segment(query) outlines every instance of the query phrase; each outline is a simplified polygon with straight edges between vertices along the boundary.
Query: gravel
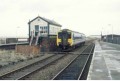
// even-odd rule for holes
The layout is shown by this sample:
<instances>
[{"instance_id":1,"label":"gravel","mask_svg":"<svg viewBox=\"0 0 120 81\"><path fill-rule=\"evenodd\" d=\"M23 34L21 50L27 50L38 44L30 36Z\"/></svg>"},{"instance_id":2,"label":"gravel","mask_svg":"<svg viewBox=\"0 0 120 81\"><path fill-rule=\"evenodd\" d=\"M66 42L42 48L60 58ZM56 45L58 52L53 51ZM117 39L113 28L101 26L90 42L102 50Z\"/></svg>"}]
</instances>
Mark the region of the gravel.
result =
<instances>
[{"instance_id":1,"label":"gravel","mask_svg":"<svg viewBox=\"0 0 120 81\"><path fill-rule=\"evenodd\" d=\"M54 54L47 54L43 55L41 57L41 55L38 57L31 59L20 62L17 63L12 65L13 64L6 66L8 67L0 68L0 76L4 74L8 73L19 68L29 65L33 63L44 59L53 55Z\"/></svg>"},{"instance_id":2,"label":"gravel","mask_svg":"<svg viewBox=\"0 0 120 81\"><path fill-rule=\"evenodd\" d=\"M21 54L16 54L14 50L0 50L0 66L4 66L9 64L13 62L14 62L14 63L19 61L22 60L26 60L27 58L27 57Z\"/></svg>"},{"instance_id":3,"label":"gravel","mask_svg":"<svg viewBox=\"0 0 120 81\"><path fill-rule=\"evenodd\" d=\"M49 80L53 78L57 73L67 65L68 65L69 62L75 57L77 56L75 55L68 55L59 60L54 63L48 67L44 68L33 75L31 75L27 78L25 79L30 80Z\"/></svg>"}]
</instances>

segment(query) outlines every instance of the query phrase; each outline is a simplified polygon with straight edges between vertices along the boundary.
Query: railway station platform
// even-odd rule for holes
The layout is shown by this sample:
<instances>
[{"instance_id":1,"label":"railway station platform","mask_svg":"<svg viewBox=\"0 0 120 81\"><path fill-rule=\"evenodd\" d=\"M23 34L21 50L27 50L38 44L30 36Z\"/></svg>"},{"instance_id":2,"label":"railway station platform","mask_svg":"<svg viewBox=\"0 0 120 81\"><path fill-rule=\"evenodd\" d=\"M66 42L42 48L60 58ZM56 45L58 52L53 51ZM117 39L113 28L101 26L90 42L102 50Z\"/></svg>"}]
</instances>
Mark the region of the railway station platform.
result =
<instances>
[{"instance_id":1,"label":"railway station platform","mask_svg":"<svg viewBox=\"0 0 120 81\"><path fill-rule=\"evenodd\" d=\"M0 46L4 46L13 45L18 45L25 44L29 44L29 42L23 42L21 43L14 43L4 44L0 44Z\"/></svg>"},{"instance_id":2,"label":"railway station platform","mask_svg":"<svg viewBox=\"0 0 120 81\"><path fill-rule=\"evenodd\" d=\"M93 55L93 57L90 68L88 75L87 80L120 80L120 45L114 44L109 43L100 41L95 41L95 49Z\"/></svg>"}]
</instances>

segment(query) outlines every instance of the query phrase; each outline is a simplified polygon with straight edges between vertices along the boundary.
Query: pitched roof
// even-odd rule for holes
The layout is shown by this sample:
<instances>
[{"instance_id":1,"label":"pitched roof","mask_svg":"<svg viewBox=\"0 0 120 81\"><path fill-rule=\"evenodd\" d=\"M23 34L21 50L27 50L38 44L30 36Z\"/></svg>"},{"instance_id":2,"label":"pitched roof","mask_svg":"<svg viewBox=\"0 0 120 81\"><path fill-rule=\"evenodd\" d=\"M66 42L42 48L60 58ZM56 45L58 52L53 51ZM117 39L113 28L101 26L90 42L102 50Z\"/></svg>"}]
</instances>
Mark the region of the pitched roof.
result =
<instances>
[{"instance_id":1,"label":"pitched roof","mask_svg":"<svg viewBox=\"0 0 120 81\"><path fill-rule=\"evenodd\" d=\"M46 18L38 16L39 17L37 17L27 23L29 24L38 18L39 18L49 23L50 24L62 27L62 25L61 25L56 22L52 20L50 20Z\"/></svg>"}]
</instances>

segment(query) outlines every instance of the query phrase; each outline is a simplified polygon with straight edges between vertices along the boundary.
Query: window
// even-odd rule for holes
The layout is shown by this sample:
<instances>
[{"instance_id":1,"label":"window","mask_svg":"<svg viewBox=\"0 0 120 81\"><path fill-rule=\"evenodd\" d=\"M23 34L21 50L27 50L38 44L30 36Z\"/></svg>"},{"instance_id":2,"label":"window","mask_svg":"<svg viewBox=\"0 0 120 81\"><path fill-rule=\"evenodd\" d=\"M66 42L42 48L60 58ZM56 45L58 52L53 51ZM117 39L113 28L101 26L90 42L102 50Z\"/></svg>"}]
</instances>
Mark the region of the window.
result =
<instances>
[{"instance_id":1,"label":"window","mask_svg":"<svg viewBox=\"0 0 120 81\"><path fill-rule=\"evenodd\" d=\"M41 25L41 30L43 30L43 27Z\"/></svg>"},{"instance_id":2,"label":"window","mask_svg":"<svg viewBox=\"0 0 120 81\"><path fill-rule=\"evenodd\" d=\"M48 29L47 25L46 27L46 31Z\"/></svg>"},{"instance_id":3,"label":"window","mask_svg":"<svg viewBox=\"0 0 120 81\"><path fill-rule=\"evenodd\" d=\"M40 30L41 32L41 28L40 26Z\"/></svg>"},{"instance_id":4,"label":"window","mask_svg":"<svg viewBox=\"0 0 120 81\"><path fill-rule=\"evenodd\" d=\"M35 33L37 31L38 33L39 29L39 25L35 25Z\"/></svg>"},{"instance_id":5,"label":"window","mask_svg":"<svg viewBox=\"0 0 120 81\"><path fill-rule=\"evenodd\" d=\"M68 33L68 38L71 38L71 33Z\"/></svg>"},{"instance_id":6,"label":"window","mask_svg":"<svg viewBox=\"0 0 120 81\"><path fill-rule=\"evenodd\" d=\"M44 28L45 29L46 29L45 25Z\"/></svg>"}]
</instances>

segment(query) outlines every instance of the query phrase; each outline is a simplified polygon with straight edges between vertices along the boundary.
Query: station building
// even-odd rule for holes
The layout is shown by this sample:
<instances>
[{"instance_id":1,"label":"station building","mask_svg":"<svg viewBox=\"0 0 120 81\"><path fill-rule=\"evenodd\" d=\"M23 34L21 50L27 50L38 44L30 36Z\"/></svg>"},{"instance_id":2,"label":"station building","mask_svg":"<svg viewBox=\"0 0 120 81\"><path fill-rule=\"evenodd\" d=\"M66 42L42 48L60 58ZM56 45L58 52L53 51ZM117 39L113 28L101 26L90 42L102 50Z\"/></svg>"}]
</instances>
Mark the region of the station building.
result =
<instances>
[{"instance_id":1,"label":"station building","mask_svg":"<svg viewBox=\"0 0 120 81\"><path fill-rule=\"evenodd\" d=\"M39 17L37 17L32 20L28 22L29 26L29 39L32 35L32 32L34 37L38 35L39 31L40 32L40 36L43 37L47 37L53 35L57 35L57 32L60 31L62 26L56 22L52 20L47 19L43 17L37 16Z\"/></svg>"},{"instance_id":2,"label":"station building","mask_svg":"<svg viewBox=\"0 0 120 81\"><path fill-rule=\"evenodd\" d=\"M32 54L35 55L40 54L40 52L51 52L56 51L56 45L57 47L56 42L56 40L57 32L61 30L62 25L61 25L56 22L52 20L47 19L43 17L37 16L37 17L28 22L29 36L29 45L16 45L15 50L18 54L19 53L30 55Z\"/></svg>"},{"instance_id":3,"label":"station building","mask_svg":"<svg viewBox=\"0 0 120 81\"><path fill-rule=\"evenodd\" d=\"M38 16L32 20L28 22L29 28L29 41L30 45L35 45L39 46L40 44L44 49L48 49L43 51L49 51L47 50L51 51L49 50L54 50L55 47L56 49L56 42L55 44L56 40L57 32L61 30L62 25L61 25L56 22L52 20L50 20L40 16Z\"/></svg>"}]
</instances>

